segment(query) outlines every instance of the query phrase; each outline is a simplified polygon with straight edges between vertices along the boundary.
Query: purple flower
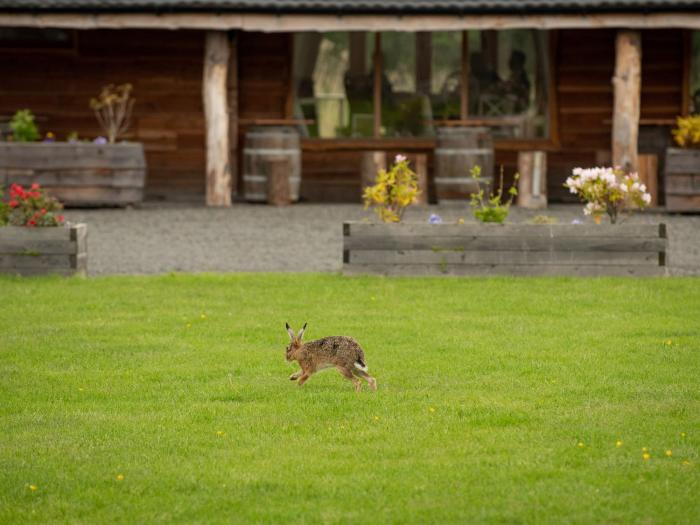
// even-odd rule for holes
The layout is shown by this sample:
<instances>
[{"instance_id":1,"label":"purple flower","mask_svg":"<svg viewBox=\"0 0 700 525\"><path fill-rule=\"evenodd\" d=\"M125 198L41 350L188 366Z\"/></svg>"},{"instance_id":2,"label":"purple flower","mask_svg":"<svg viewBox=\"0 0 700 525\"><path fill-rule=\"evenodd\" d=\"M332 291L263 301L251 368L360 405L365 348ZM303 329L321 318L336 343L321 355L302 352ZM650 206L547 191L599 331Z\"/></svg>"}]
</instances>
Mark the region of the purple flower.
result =
<instances>
[{"instance_id":1,"label":"purple flower","mask_svg":"<svg viewBox=\"0 0 700 525\"><path fill-rule=\"evenodd\" d=\"M101 136L99 136L93 140L93 143L99 145L106 145L108 142L106 138Z\"/></svg>"},{"instance_id":2,"label":"purple flower","mask_svg":"<svg viewBox=\"0 0 700 525\"><path fill-rule=\"evenodd\" d=\"M435 214L431 214L428 220L429 223L432 224L441 224L443 221L441 217L439 215Z\"/></svg>"},{"instance_id":3,"label":"purple flower","mask_svg":"<svg viewBox=\"0 0 700 525\"><path fill-rule=\"evenodd\" d=\"M584 223L581 220L577 219L573 219L571 222L572 225L579 225Z\"/></svg>"}]
</instances>

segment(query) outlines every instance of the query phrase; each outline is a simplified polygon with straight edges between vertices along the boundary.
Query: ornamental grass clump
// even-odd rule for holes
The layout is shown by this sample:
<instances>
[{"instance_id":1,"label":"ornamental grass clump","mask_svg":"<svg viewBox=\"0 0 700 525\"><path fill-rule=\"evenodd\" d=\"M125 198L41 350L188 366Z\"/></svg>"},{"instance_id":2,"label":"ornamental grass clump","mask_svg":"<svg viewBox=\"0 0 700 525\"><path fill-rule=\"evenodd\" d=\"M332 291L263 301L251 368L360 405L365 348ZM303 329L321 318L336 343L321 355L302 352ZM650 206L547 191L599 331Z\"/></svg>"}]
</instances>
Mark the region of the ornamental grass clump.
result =
<instances>
[{"instance_id":1,"label":"ornamental grass clump","mask_svg":"<svg viewBox=\"0 0 700 525\"><path fill-rule=\"evenodd\" d=\"M383 169L377 173L375 184L364 189L363 199L366 209L372 205L379 217L385 222L400 222L407 207L414 203L419 193L417 177L414 171L410 168L407 158L402 155L397 155L394 163L388 171Z\"/></svg>"},{"instance_id":2,"label":"ornamental grass clump","mask_svg":"<svg viewBox=\"0 0 700 525\"><path fill-rule=\"evenodd\" d=\"M98 97L91 99L90 106L94 111L97 119L107 136L107 140L111 144L115 143L119 137L123 135L129 127L133 105L135 101L131 96L132 87L129 83L117 86L111 84L103 87Z\"/></svg>"},{"instance_id":3,"label":"ornamental grass clump","mask_svg":"<svg viewBox=\"0 0 700 525\"><path fill-rule=\"evenodd\" d=\"M500 183L497 191L489 193L488 197L485 196L485 190L482 186L481 171L481 167L475 164L470 171L471 177L475 180L477 187L477 192L471 194L470 206L472 207L474 217L478 220L484 223L496 223L500 224L504 223L509 213L510 207L517 193L517 182L519 178L519 173L515 174L513 183L508 192L509 196L508 200L503 201L503 190L504 180L503 167L501 167L500 174Z\"/></svg>"},{"instance_id":4,"label":"ornamental grass clump","mask_svg":"<svg viewBox=\"0 0 700 525\"><path fill-rule=\"evenodd\" d=\"M675 141L678 146L686 148L695 148L700 147L700 114L683 117L677 117L676 128L672 130L672 134Z\"/></svg>"},{"instance_id":5,"label":"ornamental grass clump","mask_svg":"<svg viewBox=\"0 0 700 525\"><path fill-rule=\"evenodd\" d=\"M7 203L7 224L14 226L39 227L54 227L63 225L64 217L58 213L63 207L58 200L47 195L43 189L34 182L28 190L17 184L11 184L9 192L9 199Z\"/></svg>"},{"instance_id":6,"label":"ornamental grass clump","mask_svg":"<svg viewBox=\"0 0 700 525\"><path fill-rule=\"evenodd\" d=\"M578 195L581 200L587 203L584 209L584 214L592 216L599 225L603 216L607 213L612 224L616 223L622 211L634 207L642 209L651 202L651 196L646 190L646 186L640 182L637 172L627 174L621 168L601 167L594 168L575 168L571 177L567 179L564 186L568 188L572 194Z\"/></svg>"}]
</instances>

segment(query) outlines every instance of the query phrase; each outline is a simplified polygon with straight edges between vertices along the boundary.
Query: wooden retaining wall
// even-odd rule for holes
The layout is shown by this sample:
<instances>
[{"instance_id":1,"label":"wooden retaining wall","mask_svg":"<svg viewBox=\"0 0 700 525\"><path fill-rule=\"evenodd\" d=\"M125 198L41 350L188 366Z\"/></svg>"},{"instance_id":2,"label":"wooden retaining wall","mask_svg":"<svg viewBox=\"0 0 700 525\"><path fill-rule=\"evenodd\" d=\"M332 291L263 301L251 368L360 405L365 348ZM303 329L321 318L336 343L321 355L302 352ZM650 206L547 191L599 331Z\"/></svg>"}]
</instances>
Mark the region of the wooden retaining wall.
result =
<instances>
[{"instance_id":1,"label":"wooden retaining wall","mask_svg":"<svg viewBox=\"0 0 700 525\"><path fill-rule=\"evenodd\" d=\"M496 275L653 276L666 274L666 230L664 224L646 225L508 225L482 224L455 225L445 224L383 224L350 222L343 225L343 273L348 274L420 275L460 275L483 276Z\"/></svg>"},{"instance_id":2,"label":"wooden retaining wall","mask_svg":"<svg viewBox=\"0 0 700 525\"><path fill-rule=\"evenodd\" d=\"M700 212L700 150L694 149L668 148L666 154L665 177L664 181L666 198L666 210L676 212Z\"/></svg>"},{"instance_id":3,"label":"wooden retaining wall","mask_svg":"<svg viewBox=\"0 0 700 525\"><path fill-rule=\"evenodd\" d=\"M67 276L76 275L85 275L87 270L87 227L84 223L68 226L34 228L9 226L0 228L0 273L20 275L32 275L55 274Z\"/></svg>"},{"instance_id":4,"label":"wooden retaining wall","mask_svg":"<svg viewBox=\"0 0 700 525\"><path fill-rule=\"evenodd\" d=\"M143 146L138 143L99 145L88 143L9 143L0 143L0 187L15 183L25 186L38 183L66 206L123 206L142 202L146 177L146 167Z\"/></svg>"}]
</instances>

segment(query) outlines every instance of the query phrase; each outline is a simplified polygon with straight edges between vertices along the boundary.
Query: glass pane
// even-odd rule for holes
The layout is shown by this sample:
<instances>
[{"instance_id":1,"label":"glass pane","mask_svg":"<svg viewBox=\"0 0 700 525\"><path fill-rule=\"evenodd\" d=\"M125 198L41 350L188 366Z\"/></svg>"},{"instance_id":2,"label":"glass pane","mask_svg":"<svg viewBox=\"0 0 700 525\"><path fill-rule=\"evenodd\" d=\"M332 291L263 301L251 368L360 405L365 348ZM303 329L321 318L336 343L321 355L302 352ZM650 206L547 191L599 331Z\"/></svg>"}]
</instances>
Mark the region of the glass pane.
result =
<instances>
[{"instance_id":1,"label":"glass pane","mask_svg":"<svg viewBox=\"0 0 700 525\"><path fill-rule=\"evenodd\" d=\"M690 106L689 111L693 114L700 113L700 31L694 31L692 34L692 45L690 77L690 92Z\"/></svg>"},{"instance_id":2,"label":"glass pane","mask_svg":"<svg viewBox=\"0 0 700 525\"><path fill-rule=\"evenodd\" d=\"M370 137L373 133L373 75L372 56L374 52L374 36L365 32L351 33L335 33L301 33L295 35L294 61L295 117L309 120L314 122L300 126L303 136L329 138L344 137Z\"/></svg>"},{"instance_id":3,"label":"glass pane","mask_svg":"<svg viewBox=\"0 0 700 525\"><path fill-rule=\"evenodd\" d=\"M547 32L532 30L510 30L506 31L493 31L469 32L470 69L469 102L469 117L480 117L493 122L492 127L495 137L510 138L542 138L548 136L547 101L548 71Z\"/></svg>"},{"instance_id":4,"label":"glass pane","mask_svg":"<svg viewBox=\"0 0 700 525\"><path fill-rule=\"evenodd\" d=\"M460 111L461 34L456 32L420 33L405 33L389 32L381 34L382 60L382 136L394 137L428 136L434 134L435 120L458 118Z\"/></svg>"}]
</instances>

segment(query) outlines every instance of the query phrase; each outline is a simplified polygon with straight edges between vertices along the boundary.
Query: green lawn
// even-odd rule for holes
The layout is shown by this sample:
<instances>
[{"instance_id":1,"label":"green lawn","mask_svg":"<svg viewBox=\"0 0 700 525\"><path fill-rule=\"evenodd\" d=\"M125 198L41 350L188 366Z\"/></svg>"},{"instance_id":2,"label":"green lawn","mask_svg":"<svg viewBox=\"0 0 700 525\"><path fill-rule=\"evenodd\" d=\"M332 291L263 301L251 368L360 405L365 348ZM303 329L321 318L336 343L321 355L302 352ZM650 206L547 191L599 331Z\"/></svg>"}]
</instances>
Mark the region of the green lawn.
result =
<instances>
[{"instance_id":1,"label":"green lawn","mask_svg":"<svg viewBox=\"0 0 700 525\"><path fill-rule=\"evenodd\" d=\"M0 523L55 522L86 523L220 522L228 523L700 523L700 279L424 279L346 278L335 275L243 275L0 280ZM308 320L307 339L330 335L353 335L364 347L370 372L378 378L379 391L355 393L351 384L333 370L316 375L301 389L287 378L297 367L284 362L285 320L297 328Z\"/></svg>"}]
</instances>

